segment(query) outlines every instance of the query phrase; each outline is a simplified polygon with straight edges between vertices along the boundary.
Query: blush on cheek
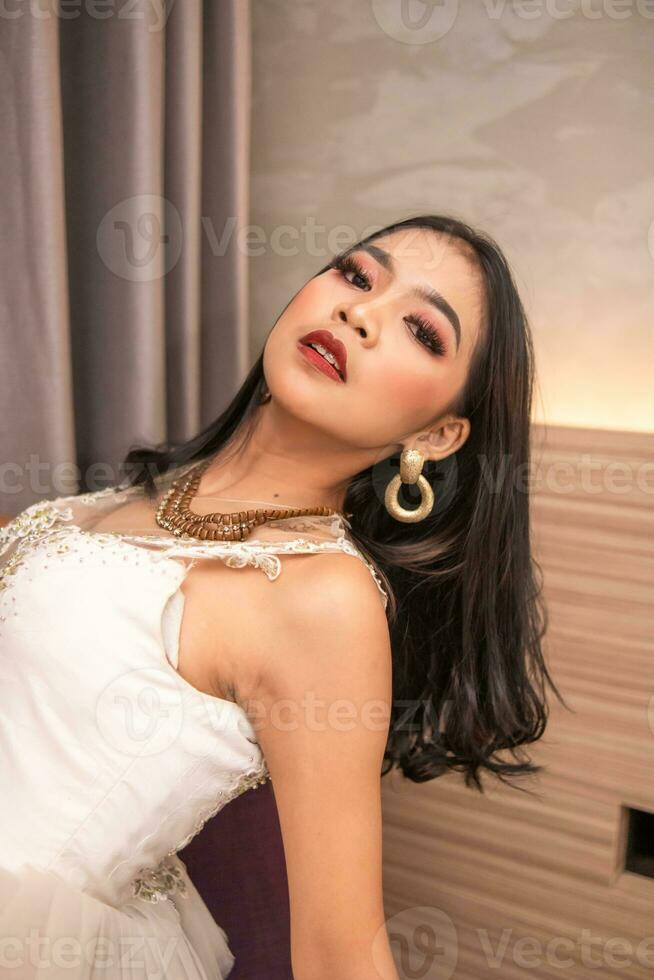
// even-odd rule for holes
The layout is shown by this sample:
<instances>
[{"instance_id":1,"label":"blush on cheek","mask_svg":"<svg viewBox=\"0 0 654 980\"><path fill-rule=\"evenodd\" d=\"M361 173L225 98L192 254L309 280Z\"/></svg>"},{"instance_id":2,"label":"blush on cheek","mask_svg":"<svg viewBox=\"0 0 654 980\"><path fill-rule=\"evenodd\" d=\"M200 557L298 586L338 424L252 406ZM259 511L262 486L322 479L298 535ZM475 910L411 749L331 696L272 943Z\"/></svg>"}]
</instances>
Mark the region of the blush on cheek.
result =
<instances>
[{"instance_id":1,"label":"blush on cheek","mask_svg":"<svg viewBox=\"0 0 654 980\"><path fill-rule=\"evenodd\" d=\"M390 372L386 378L382 388L380 401L388 412L398 418L411 420L422 414L437 402L441 400L443 395L436 386L433 376L426 378L414 372Z\"/></svg>"}]
</instances>

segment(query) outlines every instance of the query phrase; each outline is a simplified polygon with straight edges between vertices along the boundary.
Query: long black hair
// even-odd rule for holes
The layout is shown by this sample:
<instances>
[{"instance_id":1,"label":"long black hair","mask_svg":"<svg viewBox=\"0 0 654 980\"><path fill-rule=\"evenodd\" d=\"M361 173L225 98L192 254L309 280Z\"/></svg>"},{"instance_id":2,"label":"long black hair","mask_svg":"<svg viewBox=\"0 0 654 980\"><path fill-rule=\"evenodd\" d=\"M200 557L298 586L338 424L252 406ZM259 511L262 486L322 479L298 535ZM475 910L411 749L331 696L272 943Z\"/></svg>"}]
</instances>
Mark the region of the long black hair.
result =
<instances>
[{"instance_id":1,"label":"long black hair","mask_svg":"<svg viewBox=\"0 0 654 980\"><path fill-rule=\"evenodd\" d=\"M461 449L442 461L425 461L422 473L434 488L436 500L430 516L414 524L399 523L387 512L382 498L385 485L399 468L399 454L353 475L344 500L356 545L374 562L390 596L387 612L393 659L393 706L382 776L396 768L415 783L430 780L452 769L465 773L465 782L483 792L480 771L487 770L502 780L535 774L544 767L533 764L520 748L542 737L548 716L546 685L564 702L547 669L541 644L549 620L542 592L542 570L532 555L530 540L530 423L535 372L531 330L511 272L500 248L489 235L450 215L423 215L394 222L345 250L407 228L428 229L474 258L484 285L484 317L463 392L450 408L470 420L470 434ZM155 476L218 452L247 427L266 391L262 351L226 409L202 431L182 444L130 449L123 463L130 485L142 485L149 495L156 494ZM405 507L414 499L402 487ZM508 749L515 763L497 754ZM336 258L315 275L333 268Z\"/></svg>"}]
</instances>

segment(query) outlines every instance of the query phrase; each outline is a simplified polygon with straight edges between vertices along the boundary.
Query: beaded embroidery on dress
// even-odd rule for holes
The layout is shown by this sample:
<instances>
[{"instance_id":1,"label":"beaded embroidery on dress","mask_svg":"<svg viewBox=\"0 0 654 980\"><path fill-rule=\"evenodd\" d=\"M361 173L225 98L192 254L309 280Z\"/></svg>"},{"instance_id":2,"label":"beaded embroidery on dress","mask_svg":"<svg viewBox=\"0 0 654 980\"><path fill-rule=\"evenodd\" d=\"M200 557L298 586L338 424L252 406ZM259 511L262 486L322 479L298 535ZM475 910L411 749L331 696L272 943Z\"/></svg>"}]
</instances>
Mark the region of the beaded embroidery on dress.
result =
<instances>
[{"instance_id":1,"label":"beaded embroidery on dress","mask_svg":"<svg viewBox=\"0 0 654 980\"><path fill-rule=\"evenodd\" d=\"M341 550L366 562L386 605L386 594L376 571L349 539L344 517L282 519L271 524L266 541L212 542L135 532L93 531L97 519L142 493L139 487L56 498L31 505L0 531L0 753L5 784L11 787L11 806L0 807L0 938L11 938L12 973L23 980L94 980L98 976L121 980L215 980L227 977L235 961L225 933L212 917L177 854L215 813L240 794L270 778L253 726L241 705L196 690L177 673L171 641L180 612L181 583L197 558L213 557L234 568L255 566L272 581L280 575L284 555ZM179 468L161 481L163 485L181 474Z\"/></svg>"}]
</instances>

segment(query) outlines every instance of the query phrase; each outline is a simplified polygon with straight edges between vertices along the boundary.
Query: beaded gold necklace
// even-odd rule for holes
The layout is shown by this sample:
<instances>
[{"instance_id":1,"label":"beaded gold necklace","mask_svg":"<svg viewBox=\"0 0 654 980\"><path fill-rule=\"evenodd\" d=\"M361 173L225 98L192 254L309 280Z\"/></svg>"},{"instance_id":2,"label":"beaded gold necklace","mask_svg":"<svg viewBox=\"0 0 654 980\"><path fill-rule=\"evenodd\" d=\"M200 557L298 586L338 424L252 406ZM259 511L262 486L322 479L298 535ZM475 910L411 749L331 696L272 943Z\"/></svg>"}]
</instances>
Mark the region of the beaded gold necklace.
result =
<instances>
[{"instance_id":1,"label":"beaded gold necklace","mask_svg":"<svg viewBox=\"0 0 654 980\"><path fill-rule=\"evenodd\" d=\"M203 540L242 541L248 537L255 526L283 518L313 515L324 516L337 515L337 511L325 506L314 508L278 508L246 510L228 513L214 512L201 516L190 509L190 503L196 495L202 475L212 462L211 458L201 462L188 473L174 481L162 499L155 516L159 526L178 536L186 535Z\"/></svg>"}]
</instances>

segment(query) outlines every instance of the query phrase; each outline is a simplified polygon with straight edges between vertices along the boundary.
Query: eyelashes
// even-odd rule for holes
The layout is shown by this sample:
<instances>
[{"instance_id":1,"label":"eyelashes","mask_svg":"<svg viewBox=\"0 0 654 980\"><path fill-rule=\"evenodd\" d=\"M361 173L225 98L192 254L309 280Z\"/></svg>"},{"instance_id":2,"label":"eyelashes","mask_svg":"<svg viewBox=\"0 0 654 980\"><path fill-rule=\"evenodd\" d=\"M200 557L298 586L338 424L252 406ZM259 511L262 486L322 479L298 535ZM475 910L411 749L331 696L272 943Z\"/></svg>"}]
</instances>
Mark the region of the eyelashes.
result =
<instances>
[{"instance_id":1,"label":"eyelashes","mask_svg":"<svg viewBox=\"0 0 654 980\"><path fill-rule=\"evenodd\" d=\"M428 347L435 353L441 356L445 355L447 350L438 333L434 329L429 322L419 315L413 315L405 318L405 323L416 325L418 328L414 335L423 345Z\"/></svg>"},{"instance_id":2,"label":"eyelashes","mask_svg":"<svg viewBox=\"0 0 654 980\"><path fill-rule=\"evenodd\" d=\"M446 355L447 349L440 335L433 327L430 322L420 315L416 314L404 318L405 324L417 327L415 332L409 330L421 345L430 350L435 354L442 356ZM346 273L352 273L363 280L365 287L370 288L372 284L371 278L356 258L350 254L337 257L332 263L332 267L339 271L345 279ZM346 279L350 284L355 285L350 280Z\"/></svg>"},{"instance_id":3,"label":"eyelashes","mask_svg":"<svg viewBox=\"0 0 654 980\"><path fill-rule=\"evenodd\" d=\"M343 257L337 257L332 264L334 268L340 271L344 274L347 272L352 272L364 280L366 286L370 287L372 283L366 271L352 255L347 255Z\"/></svg>"}]
</instances>

